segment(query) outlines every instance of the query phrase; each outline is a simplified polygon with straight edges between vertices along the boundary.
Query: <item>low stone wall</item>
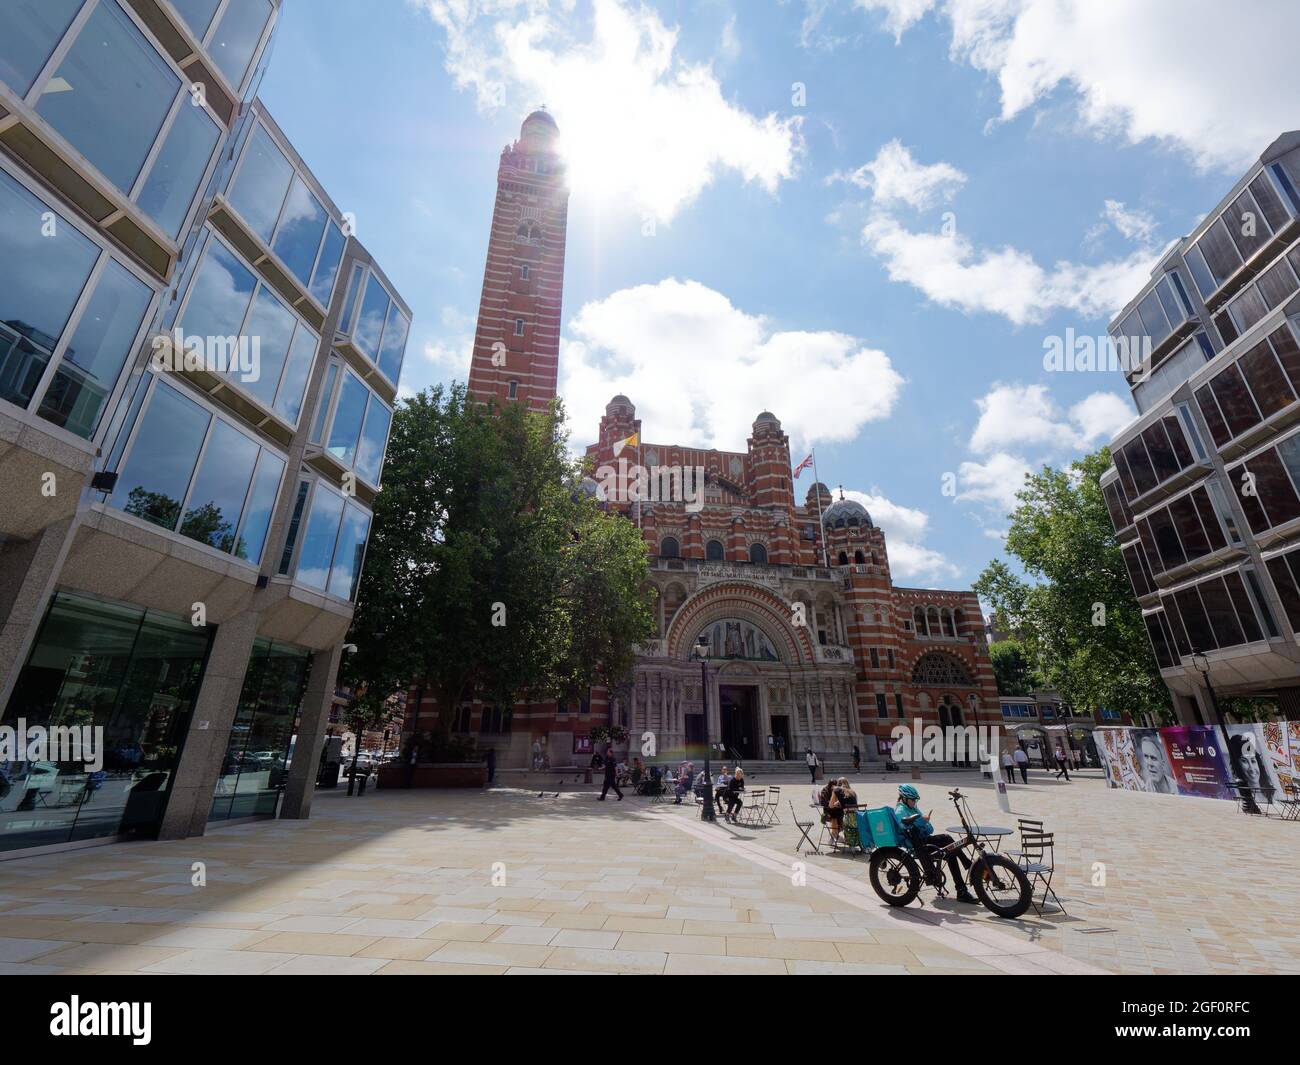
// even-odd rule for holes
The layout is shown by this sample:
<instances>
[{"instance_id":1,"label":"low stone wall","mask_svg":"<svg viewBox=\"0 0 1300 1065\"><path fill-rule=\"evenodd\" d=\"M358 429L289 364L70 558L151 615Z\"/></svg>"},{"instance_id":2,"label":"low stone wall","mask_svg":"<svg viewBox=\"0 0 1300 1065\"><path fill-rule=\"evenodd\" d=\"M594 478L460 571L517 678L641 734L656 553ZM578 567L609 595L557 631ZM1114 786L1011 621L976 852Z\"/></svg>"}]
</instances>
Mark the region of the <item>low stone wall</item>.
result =
<instances>
[{"instance_id":1,"label":"low stone wall","mask_svg":"<svg viewBox=\"0 0 1300 1065\"><path fill-rule=\"evenodd\" d=\"M483 764L420 764L415 767L413 775L409 765L393 762L380 767L378 775L378 787L397 789L409 787L422 788L483 788L487 782L487 767Z\"/></svg>"}]
</instances>

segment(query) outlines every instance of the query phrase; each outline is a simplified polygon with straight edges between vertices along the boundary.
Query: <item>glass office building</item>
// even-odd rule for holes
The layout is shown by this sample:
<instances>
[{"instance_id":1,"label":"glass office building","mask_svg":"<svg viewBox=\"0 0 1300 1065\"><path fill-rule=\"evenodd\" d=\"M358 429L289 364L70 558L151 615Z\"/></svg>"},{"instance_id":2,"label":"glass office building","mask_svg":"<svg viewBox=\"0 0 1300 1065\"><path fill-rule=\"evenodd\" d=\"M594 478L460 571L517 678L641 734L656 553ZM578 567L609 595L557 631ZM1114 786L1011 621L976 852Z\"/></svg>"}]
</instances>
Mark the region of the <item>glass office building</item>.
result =
<instances>
[{"instance_id":1,"label":"glass office building","mask_svg":"<svg viewBox=\"0 0 1300 1065\"><path fill-rule=\"evenodd\" d=\"M1139 415L1111 443L1113 466L1102 478L1102 488L1158 665L1183 723L1217 723L1206 679L1218 694L1275 700L1286 717L1300 717L1300 671L1296 653L1300 624L1300 131L1282 134L1191 233L1168 249L1147 283L1109 327L1118 350L1128 355L1126 374Z\"/></svg>"},{"instance_id":2,"label":"glass office building","mask_svg":"<svg viewBox=\"0 0 1300 1065\"><path fill-rule=\"evenodd\" d=\"M278 0L1 0L0 21L0 490L9 503L0 515L0 724L10 729L91 727L103 736L102 765L19 756L0 760L0 854L135 834L172 838L201 833L210 819L308 815L317 749L323 740L340 650L356 597L410 324L410 310L257 96L281 8ZM309 751L294 769L291 750Z\"/></svg>"}]
</instances>

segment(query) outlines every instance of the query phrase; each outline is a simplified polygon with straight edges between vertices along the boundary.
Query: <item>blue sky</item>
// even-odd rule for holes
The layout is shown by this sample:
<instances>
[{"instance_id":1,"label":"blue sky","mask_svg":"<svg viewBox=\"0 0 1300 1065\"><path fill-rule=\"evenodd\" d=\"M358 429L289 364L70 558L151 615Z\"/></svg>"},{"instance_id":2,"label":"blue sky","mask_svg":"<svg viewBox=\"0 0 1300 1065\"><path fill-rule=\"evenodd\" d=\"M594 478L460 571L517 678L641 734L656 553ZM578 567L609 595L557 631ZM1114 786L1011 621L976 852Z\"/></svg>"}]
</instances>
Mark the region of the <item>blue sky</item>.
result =
<instances>
[{"instance_id":1,"label":"blue sky","mask_svg":"<svg viewBox=\"0 0 1300 1065\"><path fill-rule=\"evenodd\" d=\"M590 442L607 399L623 391L636 403L646 440L743 450L751 421L765 407L782 419L796 463L815 445L821 480L863 500L886 533L897 583L962 587L1001 551L1008 504L1025 469L1064 462L1107 441L1134 413L1119 374L1046 372L1043 345L1050 336L1103 334L1110 315L1135 294L1163 247L1193 226L1280 131L1300 127L1300 66L1292 58L1300 11L1290 0L1254 0L1250 34L1208 71L1201 18L1232 38L1216 0L663 0L287 0L262 98L415 311L402 391L466 376L500 153L530 109L545 103L560 124L572 176L560 379L576 446Z\"/></svg>"}]
</instances>

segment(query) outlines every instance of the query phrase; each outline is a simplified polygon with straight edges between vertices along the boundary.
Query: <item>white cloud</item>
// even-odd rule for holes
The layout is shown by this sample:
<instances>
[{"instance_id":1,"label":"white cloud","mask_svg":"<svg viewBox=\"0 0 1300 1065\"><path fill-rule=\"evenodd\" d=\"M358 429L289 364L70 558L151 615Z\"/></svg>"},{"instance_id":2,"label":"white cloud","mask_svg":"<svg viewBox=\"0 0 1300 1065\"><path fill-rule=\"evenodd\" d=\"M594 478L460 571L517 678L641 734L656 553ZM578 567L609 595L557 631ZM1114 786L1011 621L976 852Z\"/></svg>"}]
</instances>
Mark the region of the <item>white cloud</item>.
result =
<instances>
[{"instance_id":1,"label":"white cloud","mask_svg":"<svg viewBox=\"0 0 1300 1065\"><path fill-rule=\"evenodd\" d=\"M583 306L570 322L560 350L561 385L576 443L592 440L610 397L621 392L633 400L649 441L743 451L757 413L769 408L779 417L795 451L804 451L812 442L852 440L866 423L889 416L904 382L884 352L867 347L854 337L831 331L779 331L766 319L735 307L725 296L697 282L672 279L625 289Z\"/></svg>"},{"instance_id":2,"label":"white cloud","mask_svg":"<svg viewBox=\"0 0 1300 1065\"><path fill-rule=\"evenodd\" d=\"M850 174L836 173L828 181L841 180L872 191L874 203L881 206L903 203L915 209L922 209L930 206L940 199L950 199L966 180L966 175L946 162L925 165L917 162L907 147L896 139L882 146L874 159Z\"/></svg>"},{"instance_id":3,"label":"white cloud","mask_svg":"<svg viewBox=\"0 0 1300 1065\"><path fill-rule=\"evenodd\" d=\"M870 493L851 490L844 490L844 496L862 504L868 511L874 524L885 533L887 550L892 574L895 578L936 580L958 577L961 571L941 552L923 545L920 541L926 536L930 517L923 511L894 503L880 494L874 487Z\"/></svg>"},{"instance_id":4,"label":"white cloud","mask_svg":"<svg viewBox=\"0 0 1300 1065\"><path fill-rule=\"evenodd\" d=\"M1291 0L1260 0L1240 9L1238 20L1226 19L1222 0L1146 0L1125 4L1112 0L856 0L858 7L884 12L884 27L898 38L931 9L946 17L953 33L949 55L995 77L1001 92L1000 119L1009 120L1061 89L1072 93L1082 125L1100 135L1117 134L1134 144L1149 140L1181 147L1200 168L1242 169L1282 131L1295 127L1295 100L1300 97L1300 64L1295 63L1294 44L1300 29L1300 7Z\"/></svg>"},{"instance_id":5,"label":"white cloud","mask_svg":"<svg viewBox=\"0 0 1300 1065\"><path fill-rule=\"evenodd\" d=\"M1102 216L1115 227L1118 232L1127 239L1150 243L1155 237L1156 224L1154 218L1147 212L1140 209L1130 209L1121 201L1106 199Z\"/></svg>"},{"instance_id":6,"label":"white cloud","mask_svg":"<svg viewBox=\"0 0 1300 1065\"><path fill-rule=\"evenodd\" d=\"M912 285L937 304L962 310L1000 314L1016 325L1041 322L1052 312L1067 308L1089 317L1107 317L1121 308L1148 279L1156 252L1146 246L1121 259L1089 266L1060 260L1049 269L1040 266L1028 252L1008 246L997 249L979 248L961 234L912 231L886 212L875 212L862 229L862 243L882 260L891 280Z\"/></svg>"},{"instance_id":7,"label":"white cloud","mask_svg":"<svg viewBox=\"0 0 1300 1065\"><path fill-rule=\"evenodd\" d=\"M801 118L751 113L726 96L710 64L689 62L678 54L678 35L653 9L616 0L592 0L589 37L585 8L567 0L418 0L446 33L446 66L460 88L473 88L484 111L504 107L521 115L542 101L557 118L575 197L627 207L667 223L722 172L732 172L772 193L795 174L802 145ZM733 29L724 30L724 49L738 49Z\"/></svg>"},{"instance_id":8,"label":"white cloud","mask_svg":"<svg viewBox=\"0 0 1300 1065\"><path fill-rule=\"evenodd\" d=\"M995 452L983 463L968 461L962 462L958 471L958 500L987 503L997 507L1002 514L1008 514L1017 507L1016 492L1023 488L1024 478L1032 470L1024 459L1007 452Z\"/></svg>"},{"instance_id":9,"label":"white cloud","mask_svg":"<svg viewBox=\"0 0 1300 1065\"><path fill-rule=\"evenodd\" d=\"M1095 392L1071 407L1067 413L1062 411L1045 385L996 384L986 395L975 400L980 415L970 441L970 450L977 454L991 454L1012 446L1022 449L1035 447L1054 452L1081 450L1111 436L1136 416L1130 404L1115 393Z\"/></svg>"},{"instance_id":10,"label":"white cloud","mask_svg":"<svg viewBox=\"0 0 1300 1065\"><path fill-rule=\"evenodd\" d=\"M468 378L473 349L475 321L455 306L447 305L442 308L439 316L443 334L426 342L420 354L439 374L464 381Z\"/></svg>"}]
</instances>

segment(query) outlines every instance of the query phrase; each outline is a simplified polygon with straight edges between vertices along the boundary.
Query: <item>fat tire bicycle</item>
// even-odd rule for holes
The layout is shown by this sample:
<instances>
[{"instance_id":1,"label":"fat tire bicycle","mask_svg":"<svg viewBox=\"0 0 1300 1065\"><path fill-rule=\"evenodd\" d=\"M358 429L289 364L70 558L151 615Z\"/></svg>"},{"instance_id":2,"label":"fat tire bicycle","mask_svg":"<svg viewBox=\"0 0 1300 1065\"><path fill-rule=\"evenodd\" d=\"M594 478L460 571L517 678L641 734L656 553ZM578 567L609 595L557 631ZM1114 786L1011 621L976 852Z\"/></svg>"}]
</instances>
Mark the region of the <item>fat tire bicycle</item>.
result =
<instances>
[{"instance_id":1,"label":"fat tire bicycle","mask_svg":"<svg viewBox=\"0 0 1300 1065\"><path fill-rule=\"evenodd\" d=\"M967 800L957 788L949 792L963 827L964 837L945 847L934 846L915 833L911 825L919 814L903 819L902 836L906 846L878 846L871 854L869 872L872 887L880 898L891 906L902 907L916 899L922 886L934 887L940 898L948 895L945 861L948 855L970 850L971 856L968 878L979 901L996 916L1007 919L1019 918L1031 906L1032 890L1026 873L1009 858L990 850L974 832Z\"/></svg>"}]
</instances>

